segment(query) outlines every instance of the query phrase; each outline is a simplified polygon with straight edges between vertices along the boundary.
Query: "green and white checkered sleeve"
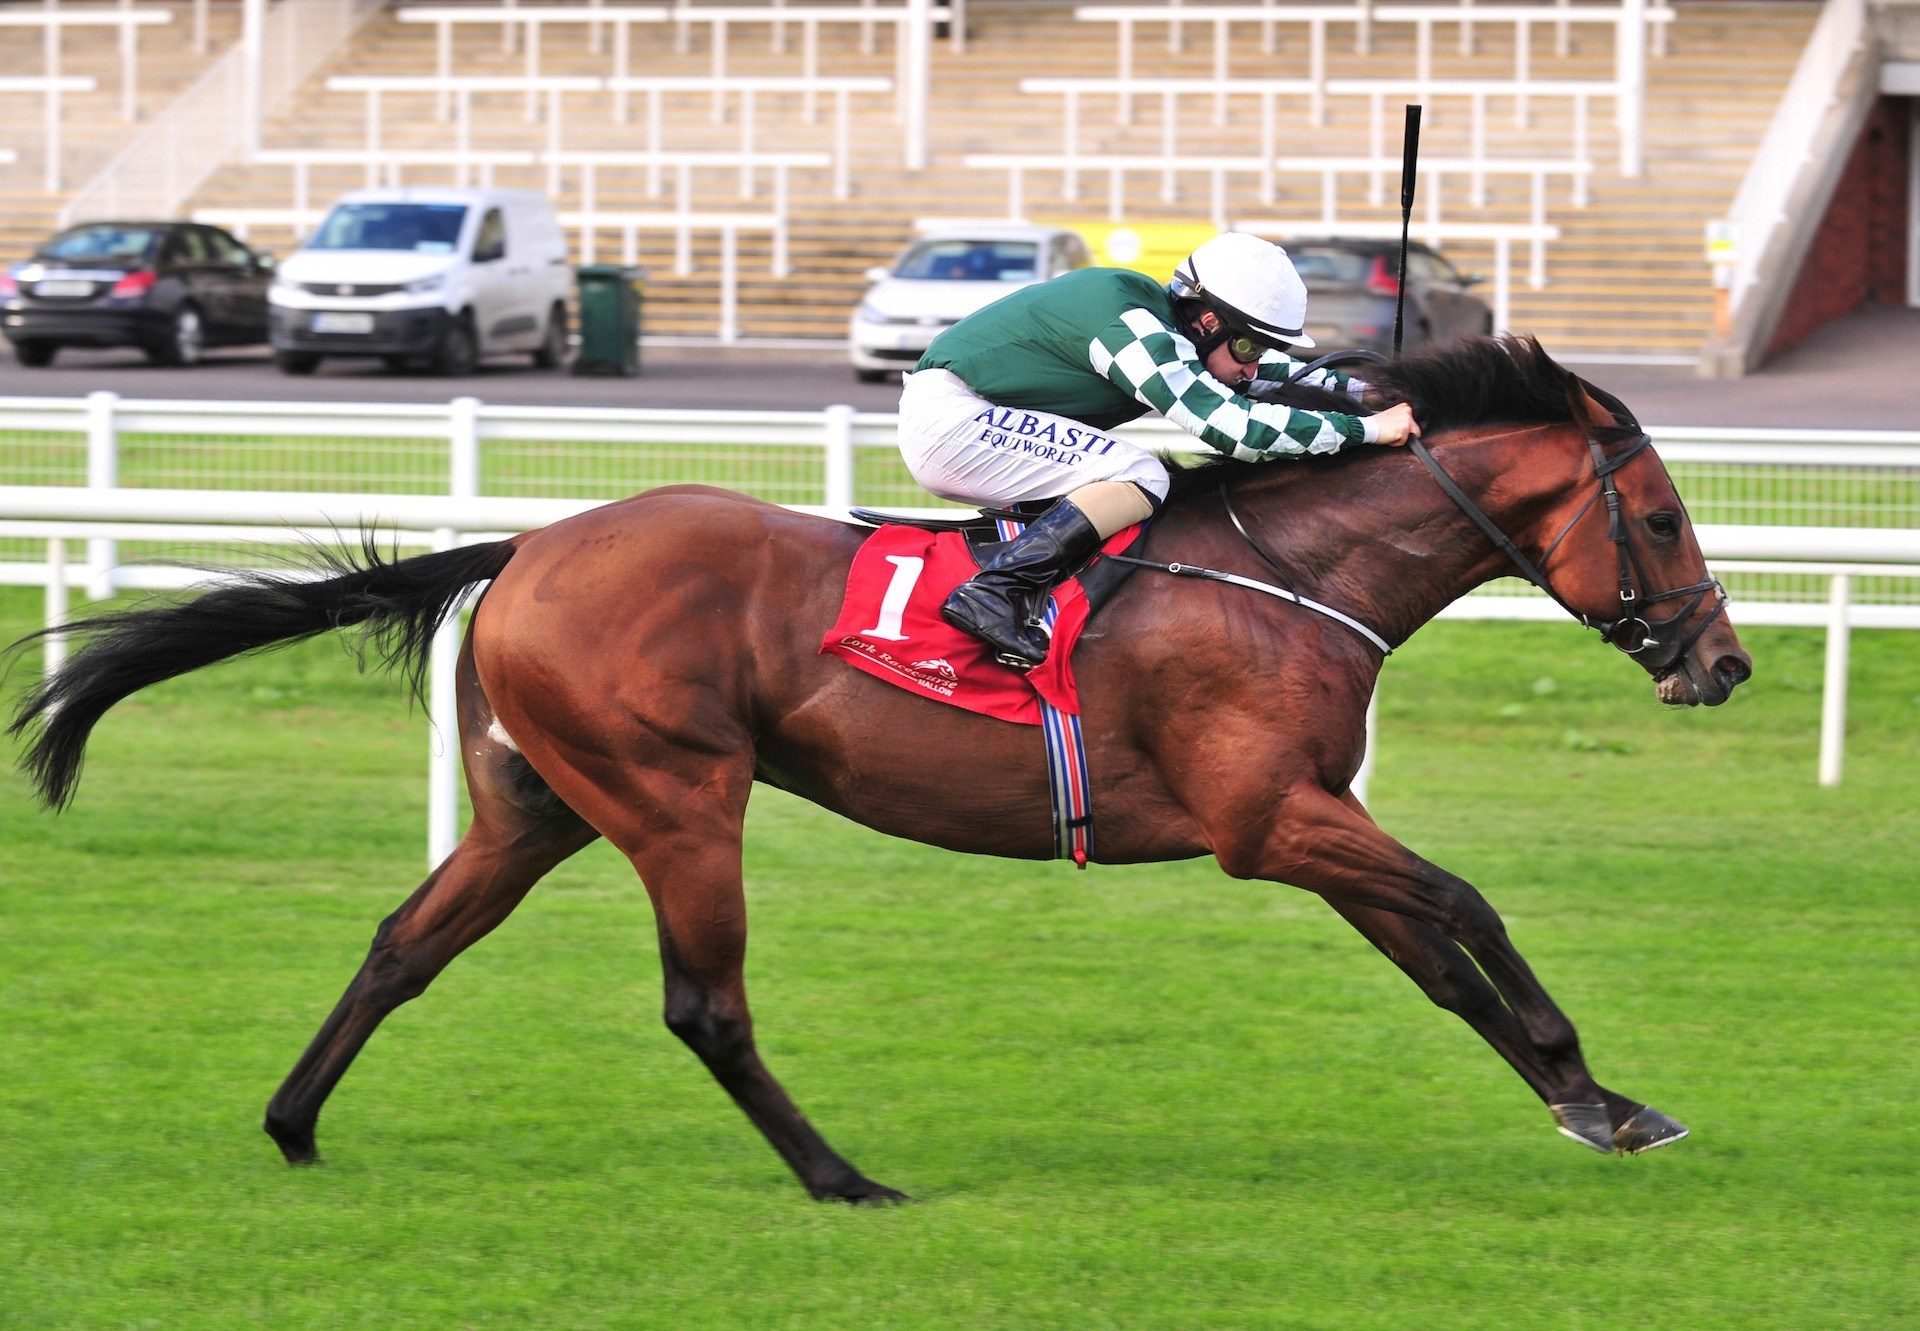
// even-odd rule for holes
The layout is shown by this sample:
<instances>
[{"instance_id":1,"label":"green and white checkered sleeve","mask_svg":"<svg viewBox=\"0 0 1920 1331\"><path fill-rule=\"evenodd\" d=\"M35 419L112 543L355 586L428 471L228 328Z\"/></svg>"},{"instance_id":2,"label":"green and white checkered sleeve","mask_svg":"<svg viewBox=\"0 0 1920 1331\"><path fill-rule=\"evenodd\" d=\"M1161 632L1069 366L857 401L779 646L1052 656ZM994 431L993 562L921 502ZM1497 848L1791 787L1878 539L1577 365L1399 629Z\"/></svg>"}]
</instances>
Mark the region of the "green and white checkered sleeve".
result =
<instances>
[{"instance_id":1,"label":"green and white checkered sleeve","mask_svg":"<svg viewBox=\"0 0 1920 1331\"><path fill-rule=\"evenodd\" d=\"M1373 439L1363 418L1343 413L1306 411L1277 403L1258 402L1237 393L1207 372L1191 340L1172 331L1148 309L1129 309L1095 336L1087 348L1092 368L1135 398L1219 451L1242 461L1261 461L1307 454L1329 454Z\"/></svg>"},{"instance_id":2,"label":"green and white checkered sleeve","mask_svg":"<svg viewBox=\"0 0 1920 1331\"><path fill-rule=\"evenodd\" d=\"M1365 381L1329 366L1309 374L1301 380L1302 384L1332 389L1358 397L1367 387ZM1256 370L1256 380L1273 384L1283 382L1304 363L1280 350L1269 350L1264 355Z\"/></svg>"}]
</instances>

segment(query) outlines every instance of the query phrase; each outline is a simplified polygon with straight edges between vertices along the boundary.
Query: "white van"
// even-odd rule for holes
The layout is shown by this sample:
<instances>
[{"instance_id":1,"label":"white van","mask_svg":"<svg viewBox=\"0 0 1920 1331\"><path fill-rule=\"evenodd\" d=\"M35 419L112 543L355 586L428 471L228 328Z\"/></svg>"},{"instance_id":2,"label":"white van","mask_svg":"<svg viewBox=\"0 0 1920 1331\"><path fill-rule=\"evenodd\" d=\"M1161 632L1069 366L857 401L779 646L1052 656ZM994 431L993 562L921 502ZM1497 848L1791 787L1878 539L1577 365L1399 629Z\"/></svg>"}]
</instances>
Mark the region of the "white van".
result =
<instances>
[{"instance_id":1,"label":"white van","mask_svg":"<svg viewBox=\"0 0 1920 1331\"><path fill-rule=\"evenodd\" d=\"M503 189L407 188L353 192L341 197L311 237L279 266L269 293L272 344L279 369L290 374L310 374L324 357L379 357L394 369L423 359L450 376L471 373L481 358L508 353L530 353L536 366L556 366L568 348L565 303L572 282L565 239L551 204L535 192Z\"/></svg>"}]
</instances>

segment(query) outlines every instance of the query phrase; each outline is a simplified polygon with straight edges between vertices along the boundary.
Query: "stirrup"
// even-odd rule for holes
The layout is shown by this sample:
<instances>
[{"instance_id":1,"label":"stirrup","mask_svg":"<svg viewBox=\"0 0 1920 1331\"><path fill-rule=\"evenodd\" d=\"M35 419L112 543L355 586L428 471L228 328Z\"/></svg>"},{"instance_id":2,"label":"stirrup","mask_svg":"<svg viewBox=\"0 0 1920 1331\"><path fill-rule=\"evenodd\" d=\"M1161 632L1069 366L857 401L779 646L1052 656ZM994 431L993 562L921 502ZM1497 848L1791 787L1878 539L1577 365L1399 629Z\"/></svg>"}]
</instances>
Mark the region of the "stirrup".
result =
<instances>
[{"instance_id":1,"label":"stirrup","mask_svg":"<svg viewBox=\"0 0 1920 1331\"><path fill-rule=\"evenodd\" d=\"M992 657L1001 664L1024 673L1037 668L1047 660L1052 648L1052 637L1039 622L1033 622L1028 626L1035 629L1043 644L1043 653L1039 661L1031 661L1021 656L995 648Z\"/></svg>"},{"instance_id":2,"label":"stirrup","mask_svg":"<svg viewBox=\"0 0 1920 1331\"><path fill-rule=\"evenodd\" d=\"M1005 616L980 612L984 610L967 592L972 584L961 584L942 607L942 618L988 647L993 659L1011 668L1024 671L1032 668L1044 660L1050 637L1041 626L1030 623L1030 611L1020 604L1020 598L1010 596L1012 614ZM1033 660L1001 646L996 637L1003 635L1017 637L1024 631L1039 641L1040 660Z\"/></svg>"}]
</instances>

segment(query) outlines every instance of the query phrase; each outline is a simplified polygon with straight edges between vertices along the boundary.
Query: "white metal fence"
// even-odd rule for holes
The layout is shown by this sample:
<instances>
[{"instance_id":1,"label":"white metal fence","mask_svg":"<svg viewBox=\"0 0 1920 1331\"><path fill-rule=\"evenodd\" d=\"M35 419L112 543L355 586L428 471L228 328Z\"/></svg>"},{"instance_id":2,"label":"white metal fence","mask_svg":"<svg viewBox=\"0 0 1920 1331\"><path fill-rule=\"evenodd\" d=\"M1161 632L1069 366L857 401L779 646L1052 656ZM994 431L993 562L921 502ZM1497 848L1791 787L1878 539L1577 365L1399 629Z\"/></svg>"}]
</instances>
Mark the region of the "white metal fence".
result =
<instances>
[{"instance_id":1,"label":"white metal fence","mask_svg":"<svg viewBox=\"0 0 1920 1331\"><path fill-rule=\"evenodd\" d=\"M1213 78L1229 78L1230 26L1252 23L1262 26L1264 54L1272 54L1274 25L1306 25L1309 30L1309 68L1317 82L1324 72L1327 26L1338 23L1355 25L1357 50L1368 51L1372 24L1413 24L1416 28L1416 64L1421 80L1431 79L1434 26L1438 24L1458 24L1462 56L1472 53L1475 25L1509 26L1514 33L1515 81L1528 81L1533 25L1553 23L1559 31L1556 54L1566 56L1568 23L1611 25L1614 29L1616 108L1624 175L1638 176L1642 169L1642 129L1646 80L1645 63L1649 30L1660 34L1674 16L1669 8L1651 8L1642 0L1624 0L1620 5L1462 4L1377 5L1365 0L1356 4L1100 5L1079 7L1074 12L1079 20L1119 26L1118 78L1124 81L1134 78L1134 28L1137 23L1168 24L1169 50L1179 49L1183 23L1210 23L1214 30ZM1120 105L1123 123L1131 121L1130 98L1123 94ZM1664 36L1658 37L1655 50L1664 54Z\"/></svg>"},{"instance_id":2,"label":"white metal fence","mask_svg":"<svg viewBox=\"0 0 1920 1331\"><path fill-rule=\"evenodd\" d=\"M42 103L43 188L50 192L61 189L63 99L66 94L92 91L97 85L93 77L61 76L56 77L0 75L0 96L27 95L38 97ZM10 132L19 133L19 117L13 105L1 102L13 114L9 120Z\"/></svg>"},{"instance_id":3,"label":"white metal fence","mask_svg":"<svg viewBox=\"0 0 1920 1331\"><path fill-rule=\"evenodd\" d=\"M655 485L694 480L720 484L798 508L829 512L859 504L925 512L926 497L898 463L894 417L840 407L792 412L689 412L492 406L467 398L431 405L136 401L98 392L85 399L0 399L0 583L46 588L48 624L62 622L72 586L102 598L120 588L182 587L198 576L177 562L251 563L235 546L336 537L364 524L405 534L403 543L446 548L466 533L524 530ZM1704 549L1733 592L1735 623L1825 627L1828 653L1819 772L1824 785L1840 779L1849 638L1854 627L1920 628L1920 433L1770 430L1654 429L1660 452L1690 505ZM1505 579L1449 608L1446 618L1555 620L1563 612L1524 584ZM457 755L440 739L432 766L430 848L436 862L453 842ZM453 734L451 671L455 638L450 631L436 649L432 711L439 736ZM1156 419L1121 432L1145 446L1198 451L1191 438ZM69 542L85 542L85 557L69 561Z\"/></svg>"},{"instance_id":4,"label":"white metal fence","mask_svg":"<svg viewBox=\"0 0 1920 1331\"><path fill-rule=\"evenodd\" d=\"M63 36L66 32L111 29L117 33L120 74L120 118L132 122L138 115L138 35L140 27L171 24L175 19L171 10L158 7L135 8L124 1L117 9L58 8L51 5L31 11L22 6L0 12L0 28L39 30L43 36L43 75L48 81L58 80L62 72Z\"/></svg>"},{"instance_id":5,"label":"white metal fence","mask_svg":"<svg viewBox=\"0 0 1920 1331\"><path fill-rule=\"evenodd\" d=\"M612 499L661 483L700 481L730 486L775 502L802 505L925 505L925 493L907 475L894 450L895 416L836 408L819 411L703 411L505 406L464 398L436 404L393 404L142 400L95 392L84 398L0 398L0 485L118 485L145 488L351 491L365 493L445 493L469 456L480 496ZM1920 432L1653 427L1658 448L1701 524L1920 529ZM1148 416L1117 432L1147 448L1200 451L1194 439L1162 420Z\"/></svg>"}]
</instances>

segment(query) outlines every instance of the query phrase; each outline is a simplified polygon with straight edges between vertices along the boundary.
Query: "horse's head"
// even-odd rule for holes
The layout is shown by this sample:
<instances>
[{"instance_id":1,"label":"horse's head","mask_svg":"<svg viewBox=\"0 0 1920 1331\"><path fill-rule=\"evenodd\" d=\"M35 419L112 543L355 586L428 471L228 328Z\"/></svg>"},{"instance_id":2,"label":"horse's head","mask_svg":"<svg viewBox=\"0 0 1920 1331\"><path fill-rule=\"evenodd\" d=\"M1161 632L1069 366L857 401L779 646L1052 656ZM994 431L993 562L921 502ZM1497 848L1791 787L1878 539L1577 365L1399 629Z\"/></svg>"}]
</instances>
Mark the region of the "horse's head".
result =
<instances>
[{"instance_id":1,"label":"horse's head","mask_svg":"<svg viewBox=\"0 0 1920 1331\"><path fill-rule=\"evenodd\" d=\"M1752 664L1726 614L1726 594L1708 570L1685 505L1643 430L1622 403L1571 375L1568 398L1579 428L1583 483L1571 485L1542 528L1550 534L1540 565L1552 588L1572 611L1650 673L1661 701L1670 705L1719 706L1752 672Z\"/></svg>"},{"instance_id":2,"label":"horse's head","mask_svg":"<svg viewBox=\"0 0 1920 1331\"><path fill-rule=\"evenodd\" d=\"M1684 504L1646 435L1625 405L1558 365L1533 338L1505 334L1428 348L1389 362L1368 352L1366 400L1294 382L1267 396L1307 410L1355 412L1408 402L1433 448L1414 440L1407 449L1494 548L1463 543L1476 562L1444 572L1402 574L1412 602L1396 611L1374 599L1377 622L1406 636L1462 592L1514 568L1652 674L1663 703L1718 706L1751 674L1752 665L1726 616L1725 592L1708 571ZM1424 521L1413 507L1441 502L1426 486L1408 487L1406 470L1383 468L1379 487L1357 500L1370 516L1418 529ZM1298 541L1339 504L1328 491L1359 483L1343 474L1313 489L1276 482L1258 492L1299 509L1289 527ZM1220 490L1234 479L1269 471L1261 464L1223 460L1175 472L1170 498ZM1326 529L1336 546L1358 534L1369 544L1359 563L1371 566L1372 546L1363 521L1335 519ZM1343 472L1346 457L1325 459L1327 476ZM1337 567L1341 558L1321 550L1320 563ZM1423 604L1426 590L1446 595L1438 604ZM1443 552L1419 550L1423 561Z\"/></svg>"}]
</instances>

